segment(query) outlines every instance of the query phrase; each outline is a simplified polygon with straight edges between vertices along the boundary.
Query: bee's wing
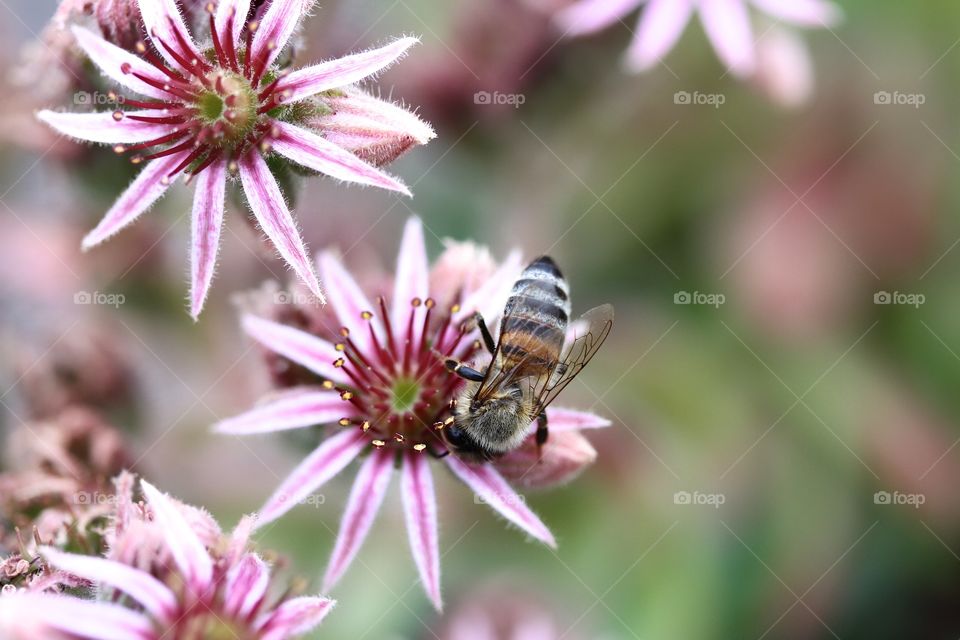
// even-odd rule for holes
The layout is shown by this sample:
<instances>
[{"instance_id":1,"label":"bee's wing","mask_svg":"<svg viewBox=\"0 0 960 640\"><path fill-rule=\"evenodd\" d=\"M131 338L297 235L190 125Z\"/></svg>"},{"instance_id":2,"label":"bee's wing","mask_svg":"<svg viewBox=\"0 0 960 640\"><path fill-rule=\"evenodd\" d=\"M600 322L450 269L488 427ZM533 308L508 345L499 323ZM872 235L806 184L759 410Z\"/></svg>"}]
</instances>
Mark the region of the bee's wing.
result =
<instances>
[{"instance_id":1,"label":"bee's wing","mask_svg":"<svg viewBox=\"0 0 960 640\"><path fill-rule=\"evenodd\" d=\"M580 372L596 353L611 331L614 315L613 306L605 303L584 313L577 322L586 324L585 332L574 339L549 376L545 376L538 381L536 398L535 415L539 415Z\"/></svg>"},{"instance_id":2,"label":"bee's wing","mask_svg":"<svg viewBox=\"0 0 960 640\"><path fill-rule=\"evenodd\" d=\"M500 335L484 380L480 385L475 396L479 400L487 399L498 390L517 381L518 372L524 369L524 365L531 356L526 356L518 362L506 366L501 352L502 348L503 322L502 320ZM530 322L529 328L525 329L513 325L516 332L528 336L535 340L540 333L549 330L540 323ZM535 388L539 380L530 385ZM514 322L524 323L521 321L514 318Z\"/></svg>"}]
</instances>

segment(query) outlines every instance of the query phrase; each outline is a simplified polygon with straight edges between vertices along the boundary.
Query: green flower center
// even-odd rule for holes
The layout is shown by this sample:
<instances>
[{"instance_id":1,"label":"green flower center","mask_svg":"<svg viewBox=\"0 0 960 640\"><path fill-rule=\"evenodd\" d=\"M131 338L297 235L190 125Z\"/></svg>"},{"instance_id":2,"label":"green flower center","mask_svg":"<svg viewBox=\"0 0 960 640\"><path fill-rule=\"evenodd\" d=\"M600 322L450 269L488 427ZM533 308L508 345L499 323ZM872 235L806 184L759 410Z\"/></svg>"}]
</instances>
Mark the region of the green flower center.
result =
<instances>
[{"instance_id":1,"label":"green flower center","mask_svg":"<svg viewBox=\"0 0 960 640\"><path fill-rule=\"evenodd\" d=\"M419 383L414 379L404 377L400 377L394 383L391 390L391 408L395 414L403 414L412 410L416 402L419 397L420 387Z\"/></svg>"},{"instance_id":2,"label":"green flower center","mask_svg":"<svg viewBox=\"0 0 960 640\"><path fill-rule=\"evenodd\" d=\"M239 74L219 69L207 76L210 87L201 92L195 104L198 120L206 127L212 127L221 132L221 140L224 146L229 146L242 140L255 128L259 116L258 111L260 104L256 91L248 80Z\"/></svg>"}]
</instances>

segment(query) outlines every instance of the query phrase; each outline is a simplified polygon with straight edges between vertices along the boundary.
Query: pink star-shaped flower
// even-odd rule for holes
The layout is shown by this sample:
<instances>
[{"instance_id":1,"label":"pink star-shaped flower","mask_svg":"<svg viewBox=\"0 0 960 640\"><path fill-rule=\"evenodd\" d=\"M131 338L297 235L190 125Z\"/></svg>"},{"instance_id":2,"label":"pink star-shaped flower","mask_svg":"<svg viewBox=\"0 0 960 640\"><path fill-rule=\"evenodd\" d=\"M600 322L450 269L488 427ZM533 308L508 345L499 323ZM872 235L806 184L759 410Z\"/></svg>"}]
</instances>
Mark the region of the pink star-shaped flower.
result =
<instances>
[{"instance_id":1,"label":"pink star-shaped flower","mask_svg":"<svg viewBox=\"0 0 960 640\"><path fill-rule=\"evenodd\" d=\"M78 26L72 29L78 44L108 78L146 99L117 97L116 111L89 113L39 112L38 117L61 133L85 141L114 145L116 153L132 153L132 162L145 164L144 169L82 242L85 249L98 245L132 222L165 193L176 176L183 173L197 179L192 212L192 231L190 312L196 318L201 312L214 272L224 211L225 189L228 177L237 174L255 219L285 261L319 298L323 297L300 233L267 161L273 157L346 181L375 186L409 195L406 185L351 152L352 146L364 151L379 140L385 146L423 144L434 136L432 129L412 114L352 89L350 85L379 72L403 56L417 40L406 36L383 47L289 72L277 64L278 58L311 3L306 0L273 0L260 19L247 20L251 0L221 0L207 5L210 25L209 41L201 42L190 35L174 0L141 0L138 4L148 39L136 44L137 56ZM327 136L324 117L334 119L333 136ZM374 157L373 161L392 159L400 152ZM352 136L345 142L342 127Z\"/></svg>"},{"instance_id":2,"label":"pink star-shaped flower","mask_svg":"<svg viewBox=\"0 0 960 640\"><path fill-rule=\"evenodd\" d=\"M258 555L245 549L252 522L245 518L225 546L226 552L211 553L185 515L183 507L145 481L140 484L152 515L151 530L162 535L162 549L152 548L150 535L126 542L143 546L141 551L153 557L159 550L170 557L170 564L156 562L165 571L151 571L112 559L68 553L47 547L41 550L47 563L61 572L88 581L103 598L95 601L72 595L30 591L21 591L0 596L0 636L14 640L32 640L45 637L94 640L151 640L223 637L281 640L298 637L316 627L336 603L328 598L306 596L274 599L270 593L271 569Z\"/></svg>"},{"instance_id":3,"label":"pink star-shaped flower","mask_svg":"<svg viewBox=\"0 0 960 640\"><path fill-rule=\"evenodd\" d=\"M324 580L324 590L331 588L347 569L368 533L383 500L396 464L399 468L402 499L411 551L427 594L437 608L441 608L437 508L431 462L447 468L473 491L478 502L484 502L532 537L555 548L554 536L506 479L521 487L545 487L569 480L595 459L596 453L578 430L610 426L607 420L587 412L551 407L547 409L551 436L538 457L531 424L527 442L517 450L487 464L470 464L451 454L441 457L446 448L439 432L463 380L445 370L442 356L467 361L479 354L478 332L464 324L478 310L489 320L499 316L522 264L515 253L481 283L469 278L469 269L456 270L456 257L475 256L479 253L462 245L451 247L430 272L421 222L413 217L404 228L390 302L381 297L374 304L332 253L321 254L318 265L338 324L318 335L247 313L243 319L244 330L269 350L315 374L318 385L297 388L271 398L245 413L218 423L214 429L224 434L251 435L329 424L331 434L287 478L260 509L258 525L278 519L359 457L364 457L350 494ZM443 308L431 295L431 285L454 296Z\"/></svg>"}]
</instances>

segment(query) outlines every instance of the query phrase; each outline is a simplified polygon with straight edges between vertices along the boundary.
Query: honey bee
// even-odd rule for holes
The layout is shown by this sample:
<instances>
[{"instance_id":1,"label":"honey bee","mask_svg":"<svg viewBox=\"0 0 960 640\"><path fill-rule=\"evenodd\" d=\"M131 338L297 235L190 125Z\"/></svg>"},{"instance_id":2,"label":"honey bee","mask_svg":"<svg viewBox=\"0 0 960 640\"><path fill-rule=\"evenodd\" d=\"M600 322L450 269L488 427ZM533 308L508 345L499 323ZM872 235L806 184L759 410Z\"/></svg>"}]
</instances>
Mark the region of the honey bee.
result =
<instances>
[{"instance_id":1,"label":"honey bee","mask_svg":"<svg viewBox=\"0 0 960 640\"><path fill-rule=\"evenodd\" d=\"M536 442L539 449L548 439L548 427L545 409L580 372L597 352L611 330L613 319L613 306L605 304L587 311L574 326L585 325L568 346L565 342L571 309L568 285L554 261L549 256L542 256L529 263L513 286L502 316L498 341L496 343L480 314L474 316L484 344L493 357L484 373L451 358L444 361L447 369L466 379L468 384L453 406L453 420L441 431L449 449L460 457L477 461L493 459L517 448L526 439L531 422L537 421Z\"/></svg>"}]
</instances>

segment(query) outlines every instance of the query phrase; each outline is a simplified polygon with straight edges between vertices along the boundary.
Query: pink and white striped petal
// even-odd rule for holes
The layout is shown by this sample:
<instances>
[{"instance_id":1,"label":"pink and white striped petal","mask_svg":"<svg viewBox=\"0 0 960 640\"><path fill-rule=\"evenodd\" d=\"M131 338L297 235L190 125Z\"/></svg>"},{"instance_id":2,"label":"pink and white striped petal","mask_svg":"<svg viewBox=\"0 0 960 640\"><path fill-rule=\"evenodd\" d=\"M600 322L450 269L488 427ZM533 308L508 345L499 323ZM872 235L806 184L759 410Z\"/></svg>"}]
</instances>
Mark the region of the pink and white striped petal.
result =
<instances>
[{"instance_id":1,"label":"pink and white striped petal","mask_svg":"<svg viewBox=\"0 0 960 640\"><path fill-rule=\"evenodd\" d=\"M241 181L250 206L261 228L274 245L282 257L298 275L318 299L325 301L313 268L299 232L276 181L259 152L252 150L241 159L239 166Z\"/></svg>"},{"instance_id":2,"label":"pink and white striped petal","mask_svg":"<svg viewBox=\"0 0 960 640\"><path fill-rule=\"evenodd\" d=\"M104 602L92 601L70 596L36 593L16 593L0 597L0 637L13 640L34 640L38 638L85 638L91 640L144 640L155 636L152 622L147 616L122 606Z\"/></svg>"},{"instance_id":3,"label":"pink and white striped petal","mask_svg":"<svg viewBox=\"0 0 960 640\"><path fill-rule=\"evenodd\" d=\"M406 450L403 455L403 462L401 472L401 490L406 524L411 551L426 593L438 611L442 611L442 602L440 592L440 566L437 519L437 504L432 475L430 471L428 457L421 452Z\"/></svg>"},{"instance_id":4,"label":"pink and white striped petal","mask_svg":"<svg viewBox=\"0 0 960 640\"><path fill-rule=\"evenodd\" d=\"M355 479L340 526L334 549L324 576L322 591L326 592L330 591L349 566L366 538L380 508L388 488L393 469L394 451L387 449L375 449L364 462Z\"/></svg>"},{"instance_id":5,"label":"pink and white striped petal","mask_svg":"<svg viewBox=\"0 0 960 640\"><path fill-rule=\"evenodd\" d=\"M651 68L669 52L679 39L690 19L693 9L693 0L651 0L642 12L632 43L625 56L627 67L634 72L645 71Z\"/></svg>"},{"instance_id":6,"label":"pink and white striped petal","mask_svg":"<svg viewBox=\"0 0 960 640\"><path fill-rule=\"evenodd\" d=\"M216 30L222 45L227 45L224 41L224 35L231 40L236 50L250 7L250 0L219 0L214 17ZM231 32L227 32L228 22L231 27Z\"/></svg>"},{"instance_id":7,"label":"pink and white striped petal","mask_svg":"<svg viewBox=\"0 0 960 640\"><path fill-rule=\"evenodd\" d=\"M550 432L562 432L589 429L595 429L608 427L612 424L610 420L590 412L551 406L546 411Z\"/></svg>"},{"instance_id":8,"label":"pink and white striped petal","mask_svg":"<svg viewBox=\"0 0 960 640\"><path fill-rule=\"evenodd\" d=\"M756 65L756 54L749 14L744 0L700 0L699 11L704 29L716 53L733 75L746 78L754 72Z\"/></svg>"},{"instance_id":9,"label":"pink and white striped petal","mask_svg":"<svg viewBox=\"0 0 960 640\"><path fill-rule=\"evenodd\" d=\"M411 46L419 42L418 38L404 37L396 40L386 46L328 61L300 69L289 74L278 87L278 91L284 92L284 102L291 103L330 89L348 86L384 69L403 57Z\"/></svg>"},{"instance_id":10,"label":"pink and white striped petal","mask_svg":"<svg viewBox=\"0 0 960 640\"><path fill-rule=\"evenodd\" d=\"M369 441L359 428L348 427L327 439L296 467L266 502L258 514L257 528L276 520L341 471L363 450L369 446Z\"/></svg>"},{"instance_id":11,"label":"pink and white striped petal","mask_svg":"<svg viewBox=\"0 0 960 640\"><path fill-rule=\"evenodd\" d=\"M524 501L495 469L490 464L476 465L467 464L455 456L451 455L444 459L452 471L485 503L532 536L551 547L556 549L556 542L552 534L542 522L526 505Z\"/></svg>"},{"instance_id":12,"label":"pink and white striped petal","mask_svg":"<svg viewBox=\"0 0 960 640\"><path fill-rule=\"evenodd\" d=\"M610 26L641 5L645 0L581 0L559 11L556 16L556 22L566 36L579 36L597 32Z\"/></svg>"},{"instance_id":13,"label":"pink and white striped petal","mask_svg":"<svg viewBox=\"0 0 960 640\"><path fill-rule=\"evenodd\" d=\"M153 616L161 621L170 621L177 604L175 595L168 587L148 573L127 565L103 558L62 552L50 547L45 547L40 551L49 564L63 571L100 585L110 586L125 593L142 605Z\"/></svg>"},{"instance_id":14,"label":"pink and white striped petal","mask_svg":"<svg viewBox=\"0 0 960 640\"><path fill-rule=\"evenodd\" d=\"M226 176L226 161L222 159L214 162L198 175L196 182L191 222L192 232L190 312L194 320L198 319L204 305L214 273L220 240L224 211Z\"/></svg>"},{"instance_id":15,"label":"pink and white striped petal","mask_svg":"<svg viewBox=\"0 0 960 640\"><path fill-rule=\"evenodd\" d=\"M305 634L321 623L324 618L337 602L333 600L320 597L310 597L304 596L287 600L261 620L260 640L287 640Z\"/></svg>"},{"instance_id":16,"label":"pink and white striped petal","mask_svg":"<svg viewBox=\"0 0 960 640\"><path fill-rule=\"evenodd\" d=\"M150 111L136 111L124 112L118 121L114 112L72 113L43 110L37 113L37 118L63 134L79 140L107 144L143 142L158 138L175 130L174 126L167 124L152 124L133 120L126 116L143 114L156 115Z\"/></svg>"},{"instance_id":17,"label":"pink and white striped petal","mask_svg":"<svg viewBox=\"0 0 960 640\"><path fill-rule=\"evenodd\" d=\"M143 59L109 42L83 27L73 26L71 30L79 46L102 72L106 76L125 87L142 95L165 100L171 97L166 92L147 83L134 75L136 73L162 84L168 79L154 67ZM122 70L128 69L127 74Z\"/></svg>"},{"instance_id":18,"label":"pink and white striped petal","mask_svg":"<svg viewBox=\"0 0 960 640\"><path fill-rule=\"evenodd\" d=\"M141 479L141 488L154 514L154 520L166 535L164 540L176 564L187 583L197 595L203 594L211 585L213 570L211 558L199 537L169 497L145 480Z\"/></svg>"},{"instance_id":19,"label":"pink and white striped petal","mask_svg":"<svg viewBox=\"0 0 960 640\"><path fill-rule=\"evenodd\" d=\"M336 391L302 391L286 394L278 400L267 402L239 415L218 422L214 427L214 431L224 434L241 435L259 434L333 423L344 417L352 417L357 413L352 404L344 401Z\"/></svg>"},{"instance_id":20,"label":"pink and white striped petal","mask_svg":"<svg viewBox=\"0 0 960 640\"><path fill-rule=\"evenodd\" d=\"M293 327L268 320L246 313L242 318L242 327L247 334L272 351L312 371L323 378L330 380L337 384L350 384L350 379L339 369L332 364L340 355L333 344L306 332Z\"/></svg>"},{"instance_id":21,"label":"pink and white striped petal","mask_svg":"<svg viewBox=\"0 0 960 640\"><path fill-rule=\"evenodd\" d=\"M165 193L172 181L167 174L177 167L190 151L188 150L151 161L145 166L131 184L121 195L95 228L85 236L82 242L82 248L86 250L101 243L131 223Z\"/></svg>"},{"instance_id":22,"label":"pink and white striped petal","mask_svg":"<svg viewBox=\"0 0 960 640\"><path fill-rule=\"evenodd\" d=\"M405 226L398 255L392 304L392 324L396 331L405 332L411 316L413 316L415 326L426 311L423 305L414 308L411 303L415 298L423 302L429 296L429 267L425 244L422 221L416 216L409 218ZM412 347L415 351L419 346L419 334L415 334Z\"/></svg>"},{"instance_id":23,"label":"pink and white striped petal","mask_svg":"<svg viewBox=\"0 0 960 640\"><path fill-rule=\"evenodd\" d=\"M368 320L363 319L362 315L376 310L359 285L344 267L338 258L328 251L324 251L318 259L320 274L329 295L330 303L334 310L341 325L349 330L351 339L364 354L371 354L372 342L367 324L371 323L376 336L383 336L383 327L376 314Z\"/></svg>"},{"instance_id":24,"label":"pink and white striped petal","mask_svg":"<svg viewBox=\"0 0 960 640\"><path fill-rule=\"evenodd\" d=\"M837 24L842 18L842 11L836 4L822 0L752 0L754 5L759 9L779 20L799 26L810 27L828 27Z\"/></svg>"},{"instance_id":25,"label":"pink and white striped petal","mask_svg":"<svg viewBox=\"0 0 960 640\"><path fill-rule=\"evenodd\" d=\"M453 322L456 324L468 319L477 311L481 313L489 324L501 315L513 285L522 271L521 253L515 249L507 257L498 269L478 288L461 303L459 311L453 315ZM464 340L465 344L470 340Z\"/></svg>"},{"instance_id":26,"label":"pink and white striped petal","mask_svg":"<svg viewBox=\"0 0 960 640\"><path fill-rule=\"evenodd\" d=\"M273 128L277 135L271 139L272 148L281 155L303 166L340 180L373 186L399 192L408 196L412 195L408 188L399 180L361 160L351 153L337 146L316 134L296 126L278 121L274 121Z\"/></svg>"},{"instance_id":27,"label":"pink and white striped petal","mask_svg":"<svg viewBox=\"0 0 960 640\"><path fill-rule=\"evenodd\" d=\"M240 559L238 563L231 567L227 573L224 600L224 607L227 614L239 618L245 618L260 605L265 595L270 582L270 571L266 563L253 553L248 553Z\"/></svg>"},{"instance_id":28,"label":"pink and white striped petal","mask_svg":"<svg viewBox=\"0 0 960 640\"><path fill-rule=\"evenodd\" d=\"M297 27L306 7L304 0L272 0L267 10L259 24L254 35L252 46L253 53L251 59L255 61L265 58L264 62L259 63L262 70L267 67L276 59Z\"/></svg>"},{"instance_id":29,"label":"pink and white striped petal","mask_svg":"<svg viewBox=\"0 0 960 640\"><path fill-rule=\"evenodd\" d=\"M193 72L180 63L175 56L171 54L167 47L172 48L186 58L187 62L199 60L201 56L184 22L175 0L137 0L145 30L153 43L156 50L174 69L181 69L189 76ZM182 43L188 48L184 52Z\"/></svg>"}]
</instances>

